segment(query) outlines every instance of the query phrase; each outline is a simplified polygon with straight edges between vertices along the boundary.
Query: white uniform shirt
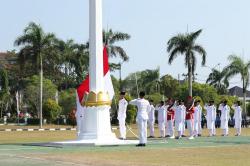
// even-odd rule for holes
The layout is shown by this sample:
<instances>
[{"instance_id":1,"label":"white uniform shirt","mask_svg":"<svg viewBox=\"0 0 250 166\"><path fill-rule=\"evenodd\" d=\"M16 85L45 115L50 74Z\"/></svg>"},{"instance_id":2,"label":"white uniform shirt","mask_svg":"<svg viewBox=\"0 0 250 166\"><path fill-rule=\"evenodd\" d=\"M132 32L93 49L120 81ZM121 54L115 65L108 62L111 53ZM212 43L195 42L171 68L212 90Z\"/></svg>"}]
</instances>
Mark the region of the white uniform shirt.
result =
<instances>
[{"instance_id":1,"label":"white uniform shirt","mask_svg":"<svg viewBox=\"0 0 250 166\"><path fill-rule=\"evenodd\" d=\"M118 119L125 119L126 117L126 113L128 102L127 103L126 99L122 98L124 99L119 100L119 108L118 115Z\"/></svg>"},{"instance_id":2,"label":"white uniform shirt","mask_svg":"<svg viewBox=\"0 0 250 166\"><path fill-rule=\"evenodd\" d=\"M200 116L200 111L198 107L196 107L198 106L194 107L194 122L199 122Z\"/></svg>"},{"instance_id":3,"label":"white uniform shirt","mask_svg":"<svg viewBox=\"0 0 250 166\"><path fill-rule=\"evenodd\" d=\"M215 121L216 117L216 107L213 105L209 106L205 106L204 108L206 109L206 117L207 121Z\"/></svg>"},{"instance_id":4,"label":"white uniform shirt","mask_svg":"<svg viewBox=\"0 0 250 166\"><path fill-rule=\"evenodd\" d=\"M158 110L158 122L165 122L166 120L166 108L163 104L163 106L158 107L157 112Z\"/></svg>"},{"instance_id":5,"label":"white uniform shirt","mask_svg":"<svg viewBox=\"0 0 250 166\"><path fill-rule=\"evenodd\" d=\"M184 105L178 105L180 106L176 106L175 109L175 121L178 122L183 122L185 119L185 115L186 117L185 112L186 114L186 109Z\"/></svg>"},{"instance_id":6,"label":"white uniform shirt","mask_svg":"<svg viewBox=\"0 0 250 166\"><path fill-rule=\"evenodd\" d=\"M155 119L155 109L154 105L150 105L150 110L148 114L149 118L150 121L154 121Z\"/></svg>"},{"instance_id":7,"label":"white uniform shirt","mask_svg":"<svg viewBox=\"0 0 250 166\"><path fill-rule=\"evenodd\" d=\"M237 121L241 121L242 119L242 110L240 106L234 106L232 107L234 110L234 117L233 118Z\"/></svg>"},{"instance_id":8,"label":"white uniform shirt","mask_svg":"<svg viewBox=\"0 0 250 166\"><path fill-rule=\"evenodd\" d=\"M228 121L230 117L230 109L228 105L226 105L221 108L222 109L221 112L221 120L224 121Z\"/></svg>"},{"instance_id":9,"label":"white uniform shirt","mask_svg":"<svg viewBox=\"0 0 250 166\"><path fill-rule=\"evenodd\" d=\"M200 115L199 116L198 122L199 120L201 123L202 119L202 109L201 105L198 105L197 107L199 111Z\"/></svg>"},{"instance_id":10,"label":"white uniform shirt","mask_svg":"<svg viewBox=\"0 0 250 166\"><path fill-rule=\"evenodd\" d=\"M150 104L148 100L139 98L140 99L135 99L129 102L132 105L138 106L136 107L138 108L137 115L136 119L139 120L147 120L148 118L148 112L150 112Z\"/></svg>"}]
</instances>

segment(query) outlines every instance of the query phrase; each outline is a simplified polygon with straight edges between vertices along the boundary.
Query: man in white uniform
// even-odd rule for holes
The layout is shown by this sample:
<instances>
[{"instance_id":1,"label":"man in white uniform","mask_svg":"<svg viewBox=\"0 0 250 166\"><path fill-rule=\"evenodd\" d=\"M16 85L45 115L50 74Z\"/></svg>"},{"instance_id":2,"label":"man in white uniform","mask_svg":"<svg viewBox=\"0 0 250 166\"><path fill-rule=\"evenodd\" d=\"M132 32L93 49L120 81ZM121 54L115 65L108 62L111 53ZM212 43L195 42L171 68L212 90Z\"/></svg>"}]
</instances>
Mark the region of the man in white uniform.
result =
<instances>
[{"instance_id":1,"label":"man in white uniform","mask_svg":"<svg viewBox=\"0 0 250 166\"><path fill-rule=\"evenodd\" d=\"M161 101L159 106L157 110L158 112L158 126L160 133L160 137L163 138L165 137L165 132L166 116L166 108L164 104L164 101Z\"/></svg>"},{"instance_id":2,"label":"man in white uniform","mask_svg":"<svg viewBox=\"0 0 250 166\"><path fill-rule=\"evenodd\" d=\"M78 106L76 113L75 114L77 125L77 136L79 136L83 127L82 124L83 126L83 121L84 111L85 107L80 106L79 108Z\"/></svg>"},{"instance_id":3,"label":"man in white uniform","mask_svg":"<svg viewBox=\"0 0 250 166\"><path fill-rule=\"evenodd\" d=\"M120 94L119 107L118 114L118 118L117 118L119 121L120 138L120 139L125 140L126 138L126 124L125 126L126 115L127 107L128 103L125 98L125 92L121 92Z\"/></svg>"},{"instance_id":4,"label":"man in white uniform","mask_svg":"<svg viewBox=\"0 0 250 166\"><path fill-rule=\"evenodd\" d=\"M129 104L131 104L137 106L138 112L137 110L137 115L136 120L138 125L139 133L139 144L135 146L143 147L141 146L146 146L147 140L147 128L148 112L149 112L151 108L150 109L150 104L148 100L144 99L145 95L145 92L140 92L139 96L141 97L139 99L135 99L129 102Z\"/></svg>"},{"instance_id":5,"label":"man in white uniform","mask_svg":"<svg viewBox=\"0 0 250 166\"><path fill-rule=\"evenodd\" d=\"M209 131L209 136L215 136L216 133L215 128L216 111L216 107L214 105L214 101L210 101L209 104L210 105L205 105L204 109L206 110L206 117L207 123L207 127Z\"/></svg>"},{"instance_id":6,"label":"man in white uniform","mask_svg":"<svg viewBox=\"0 0 250 166\"><path fill-rule=\"evenodd\" d=\"M228 136L229 131L228 127L228 123L230 115L230 109L228 105L227 106L227 101L225 100L222 104L220 108L221 110L221 119L220 117L221 123L221 128L223 131L222 137L223 136Z\"/></svg>"},{"instance_id":7,"label":"man in white uniform","mask_svg":"<svg viewBox=\"0 0 250 166\"><path fill-rule=\"evenodd\" d=\"M187 137L185 136L186 122L186 118L185 120L186 114L186 108L184 104L184 103L183 99L181 102L181 106L184 107L185 107L185 108L182 113L183 113L184 118L182 122L183 123L182 126L182 134L181 132L182 137Z\"/></svg>"},{"instance_id":8,"label":"man in white uniform","mask_svg":"<svg viewBox=\"0 0 250 166\"><path fill-rule=\"evenodd\" d=\"M202 118L202 108L200 104L200 100L198 100L197 103L197 109L198 109L200 114L198 118L199 118L198 121L198 136L200 137L202 134L202 124L201 126Z\"/></svg>"},{"instance_id":9,"label":"man in white uniform","mask_svg":"<svg viewBox=\"0 0 250 166\"><path fill-rule=\"evenodd\" d=\"M241 106L241 102L239 101L237 101L232 107L232 108L234 111L234 117L233 117L235 121L235 126L234 126L236 130L236 135L234 136L240 136L241 132L242 115L242 110L240 104Z\"/></svg>"},{"instance_id":10,"label":"man in white uniform","mask_svg":"<svg viewBox=\"0 0 250 166\"><path fill-rule=\"evenodd\" d=\"M153 104L153 100L150 100L150 112L148 114L149 118L148 121L150 132L150 136L147 138L154 138L154 130L155 116L155 108Z\"/></svg>"},{"instance_id":11,"label":"man in white uniform","mask_svg":"<svg viewBox=\"0 0 250 166\"><path fill-rule=\"evenodd\" d=\"M183 127L183 122L185 118L185 117L184 113L186 109L184 105L184 102L181 100L179 100L176 107L175 108L175 130L177 131L178 135L177 137L176 135L176 139L180 139L182 135L183 128L184 126Z\"/></svg>"},{"instance_id":12,"label":"man in white uniform","mask_svg":"<svg viewBox=\"0 0 250 166\"><path fill-rule=\"evenodd\" d=\"M198 137L199 124L199 120L201 115L200 110L198 106L198 102L197 100L194 104L194 137Z\"/></svg>"},{"instance_id":13,"label":"man in white uniform","mask_svg":"<svg viewBox=\"0 0 250 166\"><path fill-rule=\"evenodd\" d=\"M175 108L175 101L173 99L169 99L168 101L168 105L169 105L167 109L167 122L166 124L167 128L166 126L167 130L167 136L165 137L168 137L172 139L175 138L174 135L174 124Z\"/></svg>"}]
</instances>

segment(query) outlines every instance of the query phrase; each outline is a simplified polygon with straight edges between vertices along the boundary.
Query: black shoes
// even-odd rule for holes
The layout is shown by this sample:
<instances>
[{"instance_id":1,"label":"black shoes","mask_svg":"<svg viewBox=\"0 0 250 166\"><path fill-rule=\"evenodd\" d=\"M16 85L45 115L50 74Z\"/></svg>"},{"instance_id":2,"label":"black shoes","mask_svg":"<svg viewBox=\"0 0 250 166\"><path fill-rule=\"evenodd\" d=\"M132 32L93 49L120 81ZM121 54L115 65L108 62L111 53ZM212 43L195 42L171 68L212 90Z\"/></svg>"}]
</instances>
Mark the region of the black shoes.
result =
<instances>
[{"instance_id":1,"label":"black shoes","mask_svg":"<svg viewBox=\"0 0 250 166\"><path fill-rule=\"evenodd\" d=\"M145 144L140 143L135 146L137 147L145 147L147 145Z\"/></svg>"},{"instance_id":2,"label":"black shoes","mask_svg":"<svg viewBox=\"0 0 250 166\"><path fill-rule=\"evenodd\" d=\"M198 134L198 137L201 137L201 134Z\"/></svg>"},{"instance_id":3,"label":"black shoes","mask_svg":"<svg viewBox=\"0 0 250 166\"><path fill-rule=\"evenodd\" d=\"M167 138L168 138L171 136L169 135L164 136Z\"/></svg>"},{"instance_id":4,"label":"black shoes","mask_svg":"<svg viewBox=\"0 0 250 166\"><path fill-rule=\"evenodd\" d=\"M156 138L154 136L150 136L147 138Z\"/></svg>"}]
</instances>

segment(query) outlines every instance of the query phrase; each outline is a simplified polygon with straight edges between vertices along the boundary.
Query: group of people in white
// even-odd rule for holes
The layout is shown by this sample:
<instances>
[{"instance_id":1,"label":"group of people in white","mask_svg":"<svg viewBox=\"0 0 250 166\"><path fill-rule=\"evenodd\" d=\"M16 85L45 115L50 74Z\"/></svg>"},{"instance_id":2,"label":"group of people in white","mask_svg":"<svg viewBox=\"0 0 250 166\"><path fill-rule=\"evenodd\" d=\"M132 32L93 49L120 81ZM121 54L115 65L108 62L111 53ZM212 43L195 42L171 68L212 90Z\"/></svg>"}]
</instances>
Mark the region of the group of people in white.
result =
<instances>
[{"instance_id":1,"label":"group of people in white","mask_svg":"<svg viewBox=\"0 0 250 166\"><path fill-rule=\"evenodd\" d=\"M186 127L187 127L189 135L188 138L193 140L195 136L196 137L201 136L202 132L202 127L201 123L202 119L202 108L200 104L200 100L196 100L189 96L186 102L182 100L176 101L172 99L168 99L166 102L162 101L155 107L152 100L148 100L144 99L145 93L141 91L138 99L131 100L129 104L125 98L125 92L121 92L120 95L118 115L120 134L120 139L126 140L126 113L128 104L137 106L137 112L136 121L138 126L139 136L139 144L136 146L146 146L147 138L154 138L155 136L155 111L157 111L157 117L159 132L161 138L166 137L173 139L174 138L179 139L186 136L184 134ZM216 134L215 122L216 118L216 107L214 101L210 100L208 104L205 104L204 108L206 112L207 127L209 131L209 136L215 136ZM228 136L229 132L228 127L228 123L230 116L230 108L227 104L226 100L219 105L218 109L221 113L220 120L221 122L222 136ZM234 111L234 116L236 132L236 136L239 136L241 133L242 111L240 101L238 101L231 107ZM149 126L149 136L147 137L147 123ZM176 130L177 136L174 135Z\"/></svg>"}]
</instances>

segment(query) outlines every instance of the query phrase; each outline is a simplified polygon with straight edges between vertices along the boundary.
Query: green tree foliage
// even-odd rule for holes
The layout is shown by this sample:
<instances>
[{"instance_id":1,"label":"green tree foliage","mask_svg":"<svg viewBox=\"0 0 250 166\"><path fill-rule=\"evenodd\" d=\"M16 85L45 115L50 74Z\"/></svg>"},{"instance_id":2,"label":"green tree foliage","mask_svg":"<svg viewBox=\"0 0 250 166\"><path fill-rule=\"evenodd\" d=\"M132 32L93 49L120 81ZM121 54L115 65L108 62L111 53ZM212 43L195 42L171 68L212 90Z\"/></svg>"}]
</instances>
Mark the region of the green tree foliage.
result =
<instances>
[{"instance_id":1,"label":"green tree foliage","mask_svg":"<svg viewBox=\"0 0 250 166\"><path fill-rule=\"evenodd\" d=\"M137 89L139 93L139 91L144 91L147 93L145 94L150 94L155 93L160 91L159 75L159 68L158 68L154 70L145 70L140 72L132 73L128 76L127 76L123 82L124 88L134 97L138 97L137 91ZM137 84L138 86L138 90L137 88Z\"/></svg>"},{"instance_id":2,"label":"green tree foliage","mask_svg":"<svg viewBox=\"0 0 250 166\"><path fill-rule=\"evenodd\" d=\"M146 96L147 99L155 101L154 102L154 104L159 104L161 100L162 101L166 99L163 95L162 95L159 93L153 93L155 94L150 94Z\"/></svg>"},{"instance_id":3,"label":"green tree foliage","mask_svg":"<svg viewBox=\"0 0 250 166\"><path fill-rule=\"evenodd\" d=\"M59 55L59 62L58 64L61 72L62 78L61 80L58 78L61 82L59 84L59 89L65 89L74 87L82 82L83 78L87 75L88 71L89 62L89 58L88 45L86 44L78 44L73 41L74 40L69 40L65 42L62 40L57 39L55 49ZM60 75L57 76L60 77Z\"/></svg>"},{"instance_id":4,"label":"green tree foliage","mask_svg":"<svg viewBox=\"0 0 250 166\"><path fill-rule=\"evenodd\" d=\"M54 34L52 33L45 33L40 25L37 24L33 22L31 22L24 30L23 35L20 36L16 39L15 44L17 46L22 46L18 57L21 69L25 69L24 67L29 70L25 70L25 71L28 76L36 74L38 74L41 67L40 62L43 58L44 67L49 66L48 69L54 69L54 66L51 67L51 63L53 63L53 59L56 54L54 54L53 44L56 38Z\"/></svg>"},{"instance_id":5,"label":"green tree foliage","mask_svg":"<svg viewBox=\"0 0 250 166\"><path fill-rule=\"evenodd\" d=\"M43 103L43 117L48 120L49 123L51 123L57 119L61 113L62 112L62 108L57 104L55 100L49 99Z\"/></svg>"},{"instance_id":6,"label":"green tree foliage","mask_svg":"<svg viewBox=\"0 0 250 166\"><path fill-rule=\"evenodd\" d=\"M218 95L215 88L207 84L203 84L195 83L193 85L193 95L195 96L199 96L203 101L207 103L209 100L213 100L217 99ZM188 84L186 83L181 85L180 85L178 89L177 88L177 93L175 97L175 98L179 99L186 100L186 99L189 95L188 90Z\"/></svg>"},{"instance_id":7,"label":"green tree foliage","mask_svg":"<svg viewBox=\"0 0 250 166\"><path fill-rule=\"evenodd\" d=\"M40 80L39 76L35 75L31 77L26 79L26 86L24 90L24 97L25 101L31 105L33 109L32 112L35 114L37 114L39 109L40 97L39 99L40 91ZM56 86L51 81L47 79L43 79L43 97L44 101L47 101L49 99L55 99L56 90L57 90Z\"/></svg>"},{"instance_id":8,"label":"green tree foliage","mask_svg":"<svg viewBox=\"0 0 250 166\"><path fill-rule=\"evenodd\" d=\"M106 46L108 46L108 50L110 58L111 57L115 57L119 56L122 60L123 61L128 61L129 59L128 55L127 54L124 49L120 46L116 45L117 42L128 40L130 39L130 35L126 33L120 32L113 32L112 28L107 31L103 31L103 41Z\"/></svg>"},{"instance_id":9,"label":"green tree foliage","mask_svg":"<svg viewBox=\"0 0 250 166\"><path fill-rule=\"evenodd\" d=\"M250 103L248 103L247 106L247 115L250 116Z\"/></svg>"},{"instance_id":10,"label":"green tree foliage","mask_svg":"<svg viewBox=\"0 0 250 166\"><path fill-rule=\"evenodd\" d=\"M188 76L189 96L192 96L192 81L193 81L192 77L196 68L196 62L197 64L196 56L195 56L197 52L202 58L202 65L205 65L206 59L206 52L204 48L200 45L195 43L196 40L199 36L202 31L201 29L195 32L183 34L179 34L173 37L168 41L167 46L167 50L170 54L169 55L169 59L168 61L170 65L178 55L184 55L185 57L185 65L188 69Z\"/></svg>"},{"instance_id":11,"label":"green tree foliage","mask_svg":"<svg viewBox=\"0 0 250 166\"><path fill-rule=\"evenodd\" d=\"M64 115L68 115L72 109L76 107L76 90L74 89L70 89L62 91L61 91L59 95L59 104L62 108L62 114Z\"/></svg>"},{"instance_id":12,"label":"green tree foliage","mask_svg":"<svg viewBox=\"0 0 250 166\"><path fill-rule=\"evenodd\" d=\"M8 75L6 70L4 68L0 68L0 85L1 89L0 90L1 90L0 94L1 96L1 93L7 93L9 90L9 86L8 88L9 84Z\"/></svg>"},{"instance_id":13,"label":"green tree foliage","mask_svg":"<svg viewBox=\"0 0 250 166\"><path fill-rule=\"evenodd\" d=\"M178 80L174 79L173 77L169 75L164 75L166 76L162 76L160 80L160 84L161 94L165 94L163 95L166 96L170 98L174 98L172 97L176 96L176 92L178 92L175 90L179 88L179 84Z\"/></svg>"},{"instance_id":14,"label":"green tree foliage","mask_svg":"<svg viewBox=\"0 0 250 166\"><path fill-rule=\"evenodd\" d=\"M243 110L246 111L246 97L247 87L249 86L250 72L249 73L250 65L250 61L246 61L245 63L244 59L238 56L234 55L230 55L228 58L228 59L230 62L231 63L227 66L226 66L224 70L227 72L225 78L226 80L231 78L239 74L241 77L242 82L243 86Z\"/></svg>"},{"instance_id":15,"label":"green tree foliage","mask_svg":"<svg viewBox=\"0 0 250 166\"><path fill-rule=\"evenodd\" d=\"M209 75L207 81L206 79L206 83L208 83L216 88L218 93L222 95L227 93L227 89L229 85L228 79L227 81L225 78L227 70L226 72L226 70L222 70L221 72L215 69L213 69L211 73Z\"/></svg>"}]
</instances>

